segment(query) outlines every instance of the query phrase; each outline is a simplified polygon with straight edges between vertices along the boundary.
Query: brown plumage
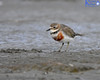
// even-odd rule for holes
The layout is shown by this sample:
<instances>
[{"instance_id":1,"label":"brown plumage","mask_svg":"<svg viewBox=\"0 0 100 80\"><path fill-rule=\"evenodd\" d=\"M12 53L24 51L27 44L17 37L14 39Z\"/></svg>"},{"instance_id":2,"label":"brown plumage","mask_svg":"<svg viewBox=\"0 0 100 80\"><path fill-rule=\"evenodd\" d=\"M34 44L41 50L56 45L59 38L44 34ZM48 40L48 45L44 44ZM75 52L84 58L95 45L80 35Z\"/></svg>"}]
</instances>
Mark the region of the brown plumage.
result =
<instances>
[{"instance_id":1,"label":"brown plumage","mask_svg":"<svg viewBox=\"0 0 100 80\"><path fill-rule=\"evenodd\" d=\"M74 29L72 29L66 25L62 24L61 23L61 28L64 32L64 33L70 37L74 38L76 33L72 30Z\"/></svg>"}]
</instances>

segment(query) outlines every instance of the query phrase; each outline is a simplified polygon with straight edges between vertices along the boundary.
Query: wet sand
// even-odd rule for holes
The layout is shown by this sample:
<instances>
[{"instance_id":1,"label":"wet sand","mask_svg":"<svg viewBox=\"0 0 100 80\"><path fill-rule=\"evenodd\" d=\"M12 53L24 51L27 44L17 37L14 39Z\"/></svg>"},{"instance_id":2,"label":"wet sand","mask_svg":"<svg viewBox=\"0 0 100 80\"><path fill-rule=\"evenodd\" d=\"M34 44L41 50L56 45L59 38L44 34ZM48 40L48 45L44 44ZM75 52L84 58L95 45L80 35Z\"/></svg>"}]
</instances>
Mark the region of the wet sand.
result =
<instances>
[{"instance_id":1,"label":"wet sand","mask_svg":"<svg viewBox=\"0 0 100 80\"><path fill-rule=\"evenodd\" d=\"M17 0L2 0L0 3L0 80L68 80L99 80L100 78L100 26L100 7L85 7L84 2L85 1L77 1L79 0L71 1L65 1L67 0L59 1L47 1ZM61 52L57 52L57 51L61 45L61 44L55 41L51 38L49 33L45 31L47 30L52 22L56 22L65 24L69 26L77 32L85 35L81 37L76 37L74 41L72 42L71 43L69 47L68 52L65 52L66 46L66 44L63 48Z\"/></svg>"}]
</instances>

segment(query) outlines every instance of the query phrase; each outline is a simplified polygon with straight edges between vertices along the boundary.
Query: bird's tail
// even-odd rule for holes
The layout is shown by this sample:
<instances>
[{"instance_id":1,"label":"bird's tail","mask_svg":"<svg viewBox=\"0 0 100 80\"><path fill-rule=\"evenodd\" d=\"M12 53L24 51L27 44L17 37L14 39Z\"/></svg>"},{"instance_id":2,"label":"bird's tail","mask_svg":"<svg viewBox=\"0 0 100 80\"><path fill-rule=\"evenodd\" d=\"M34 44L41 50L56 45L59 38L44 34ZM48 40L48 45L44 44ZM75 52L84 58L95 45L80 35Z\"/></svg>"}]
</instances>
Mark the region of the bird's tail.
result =
<instances>
[{"instance_id":1,"label":"bird's tail","mask_svg":"<svg viewBox=\"0 0 100 80\"><path fill-rule=\"evenodd\" d=\"M83 34L76 33L75 36L83 36Z\"/></svg>"}]
</instances>

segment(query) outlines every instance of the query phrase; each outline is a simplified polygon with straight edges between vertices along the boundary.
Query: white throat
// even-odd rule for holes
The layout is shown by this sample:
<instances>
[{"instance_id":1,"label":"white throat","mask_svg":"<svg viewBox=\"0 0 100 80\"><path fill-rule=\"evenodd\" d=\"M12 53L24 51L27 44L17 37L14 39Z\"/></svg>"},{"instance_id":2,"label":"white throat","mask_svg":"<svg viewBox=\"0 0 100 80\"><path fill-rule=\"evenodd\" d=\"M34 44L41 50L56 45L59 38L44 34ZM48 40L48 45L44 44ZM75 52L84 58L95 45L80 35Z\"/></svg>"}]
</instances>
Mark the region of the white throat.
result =
<instances>
[{"instance_id":1,"label":"white throat","mask_svg":"<svg viewBox=\"0 0 100 80\"><path fill-rule=\"evenodd\" d=\"M50 30L50 32L52 37L57 37L57 35L58 35L59 31L58 30L60 29L56 29L56 30ZM57 32L57 33L54 33L54 32ZM54 33L53 35L52 33ZM58 32L57 32L58 31Z\"/></svg>"}]
</instances>

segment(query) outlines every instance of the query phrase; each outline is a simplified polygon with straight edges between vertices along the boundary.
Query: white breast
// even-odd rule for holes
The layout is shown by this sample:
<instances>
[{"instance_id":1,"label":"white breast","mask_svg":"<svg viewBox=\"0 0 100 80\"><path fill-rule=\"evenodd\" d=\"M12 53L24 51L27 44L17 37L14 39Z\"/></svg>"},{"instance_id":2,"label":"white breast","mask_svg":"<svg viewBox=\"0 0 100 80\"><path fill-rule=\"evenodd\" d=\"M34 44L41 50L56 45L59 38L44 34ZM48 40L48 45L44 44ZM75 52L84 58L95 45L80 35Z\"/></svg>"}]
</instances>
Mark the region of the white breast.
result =
<instances>
[{"instance_id":1,"label":"white breast","mask_svg":"<svg viewBox=\"0 0 100 80\"><path fill-rule=\"evenodd\" d=\"M63 32L62 32L64 37L65 38L58 42L65 43L75 40L73 39L75 38L72 38L67 35ZM52 34L50 35L54 38L55 36L56 38L59 33L59 32L58 32L58 33ZM50 33L54 32L58 30L51 30L50 32L52 32Z\"/></svg>"},{"instance_id":2,"label":"white breast","mask_svg":"<svg viewBox=\"0 0 100 80\"><path fill-rule=\"evenodd\" d=\"M63 34L64 38L65 39L61 40L61 42L66 43L74 40L75 39L68 36L64 33Z\"/></svg>"},{"instance_id":3,"label":"white breast","mask_svg":"<svg viewBox=\"0 0 100 80\"><path fill-rule=\"evenodd\" d=\"M52 38L57 37L58 33L54 33L56 34L51 34L51 36L54 37Z\"/></svg>"}]
</instances>

